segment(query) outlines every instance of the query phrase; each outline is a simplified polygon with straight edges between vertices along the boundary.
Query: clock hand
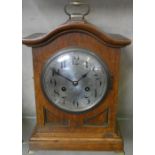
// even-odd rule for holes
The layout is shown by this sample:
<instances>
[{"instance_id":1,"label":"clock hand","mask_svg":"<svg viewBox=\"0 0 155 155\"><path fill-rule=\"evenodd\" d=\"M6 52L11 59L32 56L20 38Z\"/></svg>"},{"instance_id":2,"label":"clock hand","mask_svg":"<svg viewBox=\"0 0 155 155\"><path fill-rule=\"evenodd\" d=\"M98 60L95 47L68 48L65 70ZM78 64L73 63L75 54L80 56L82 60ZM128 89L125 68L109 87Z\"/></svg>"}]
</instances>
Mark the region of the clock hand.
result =
<instances>
[{"instance_id":1,"label":"clock hand","mask_svg":"<svg viewBox=\"0 0 155 155\"><path fill-rule=\"evenodd\" d=\"M58 72L54 69L53 69L55 73L59 76L60 76L69 81L73 83L74 82L67 77Z\"/></svg>"},{"instance_id":2,"label":"clock hand","mask_svg":"<svg viewBox=\"0 0 155 155\"><path fill-rule=\"evenodd\" d=\"M89 69L89 71L81 76L77 82L78 82L84 78L87 77L87 76L90 71Z\"/></svg>"}]
</instances>

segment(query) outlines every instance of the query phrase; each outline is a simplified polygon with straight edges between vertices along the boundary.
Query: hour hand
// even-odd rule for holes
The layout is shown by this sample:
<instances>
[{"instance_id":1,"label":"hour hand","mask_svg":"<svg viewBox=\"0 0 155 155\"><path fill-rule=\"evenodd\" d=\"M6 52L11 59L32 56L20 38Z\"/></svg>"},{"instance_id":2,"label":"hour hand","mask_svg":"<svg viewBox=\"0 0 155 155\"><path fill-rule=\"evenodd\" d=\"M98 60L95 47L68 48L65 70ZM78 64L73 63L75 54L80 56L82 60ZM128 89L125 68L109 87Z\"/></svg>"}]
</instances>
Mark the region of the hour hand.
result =
<instances>
[{"instance_id":1,"label":"hour hand","mask_svg":"<svg viewBox=\"0 0 155 155\"><path fill-rule=\"evenodd\" d=\"M88 73L91 71L89 70L88 72L84 74L79 78L78 82L84 78L87 77Z\"/></svg>"},{"instance_id":2,"label":"hour hand","mask_svg":"<svg viewBox=\"0 0 155 155\"><path fill-rule=\"evenodd\" d=\"M60 73L59 70L57 72L53 67L52 71L57 75L71 82L74 82L72 80L65 76Z\"/></svg>"}]
</instances>

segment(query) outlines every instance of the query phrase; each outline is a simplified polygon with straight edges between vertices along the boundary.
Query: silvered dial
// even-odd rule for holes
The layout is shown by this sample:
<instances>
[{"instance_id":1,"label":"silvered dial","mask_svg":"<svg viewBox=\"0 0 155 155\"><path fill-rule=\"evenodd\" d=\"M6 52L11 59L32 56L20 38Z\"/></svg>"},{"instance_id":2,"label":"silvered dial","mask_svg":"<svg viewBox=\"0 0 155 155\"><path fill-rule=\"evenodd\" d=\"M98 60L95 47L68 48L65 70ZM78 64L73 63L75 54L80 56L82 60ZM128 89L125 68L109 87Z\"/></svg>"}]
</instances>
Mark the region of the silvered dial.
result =
<instances>
[{"instance_id":1,"label":"silvered dial","mask_svg":"<svg viewBox=\"0 0 155 155\"><path fill-rule=\"evenodd\" d=\"M85 49L77 48L69 48L59 52L54 56L49 59L45 65L42 75L42 84L43 90L47 98L54 104L58 107L66 111L73 112L82 112L90 109L96 105L102 100L106 93L108 86L108 74L107 69L102 60L93 53Z\"/></svg>"}]
</instances>

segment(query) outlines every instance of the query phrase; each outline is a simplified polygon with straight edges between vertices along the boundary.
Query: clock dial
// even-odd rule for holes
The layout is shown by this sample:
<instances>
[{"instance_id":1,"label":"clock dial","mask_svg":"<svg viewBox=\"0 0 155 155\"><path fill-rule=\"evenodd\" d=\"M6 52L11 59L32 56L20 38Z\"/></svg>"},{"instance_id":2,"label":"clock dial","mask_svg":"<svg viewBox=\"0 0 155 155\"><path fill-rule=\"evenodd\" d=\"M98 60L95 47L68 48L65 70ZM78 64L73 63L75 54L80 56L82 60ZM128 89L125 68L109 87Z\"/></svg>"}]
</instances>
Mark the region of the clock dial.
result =
<instances>
[{"instance_id":1,"label":"clock dial","mask_svg":"<svg viewBox=\"0 0 155 155\"><path fill-rule=\"evenodd\" d=\"M45 94L49 101L54 104L58 107L64 110L71 112L82 112L90 109L96 105L102 100L106 93L108 87L108 83L109 75L106 66L103 61L93 53L85 49L75 48L69 48L59 52L54 56L49 59L45 65L42 74L42 87Z\"/></svg>"}]
</instances>

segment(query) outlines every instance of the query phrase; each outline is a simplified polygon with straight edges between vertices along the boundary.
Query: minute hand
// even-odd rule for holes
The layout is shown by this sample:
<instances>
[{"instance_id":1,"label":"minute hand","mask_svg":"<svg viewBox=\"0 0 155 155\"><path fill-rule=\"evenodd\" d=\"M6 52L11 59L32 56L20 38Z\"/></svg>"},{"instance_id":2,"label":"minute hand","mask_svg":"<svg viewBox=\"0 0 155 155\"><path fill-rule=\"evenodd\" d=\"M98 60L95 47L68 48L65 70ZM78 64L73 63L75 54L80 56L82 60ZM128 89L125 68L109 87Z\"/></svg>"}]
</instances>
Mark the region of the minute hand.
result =
<instances>
[{"instance_id":1,"label":"minute hand","mask_svg":"<svg viewBox=\"0 0 155 155\"><path fill-rule=\"evenodd\" d=\"M87 77L88 73L91 71L89 70L88 72L84 74L79 78L78 82L84 78Z\"/></svg>"},{"instance_id":2,"label":"minute hand","mask_svg":"<svg viewBox=\"0 0 155 155\"><path fill-rule=\"evenodd\" d=\"M74 82L67 77L58 72L55 71L55 72L57 75L62 77L67 80L71 82Z\"/></svg>"}]
</instances>

